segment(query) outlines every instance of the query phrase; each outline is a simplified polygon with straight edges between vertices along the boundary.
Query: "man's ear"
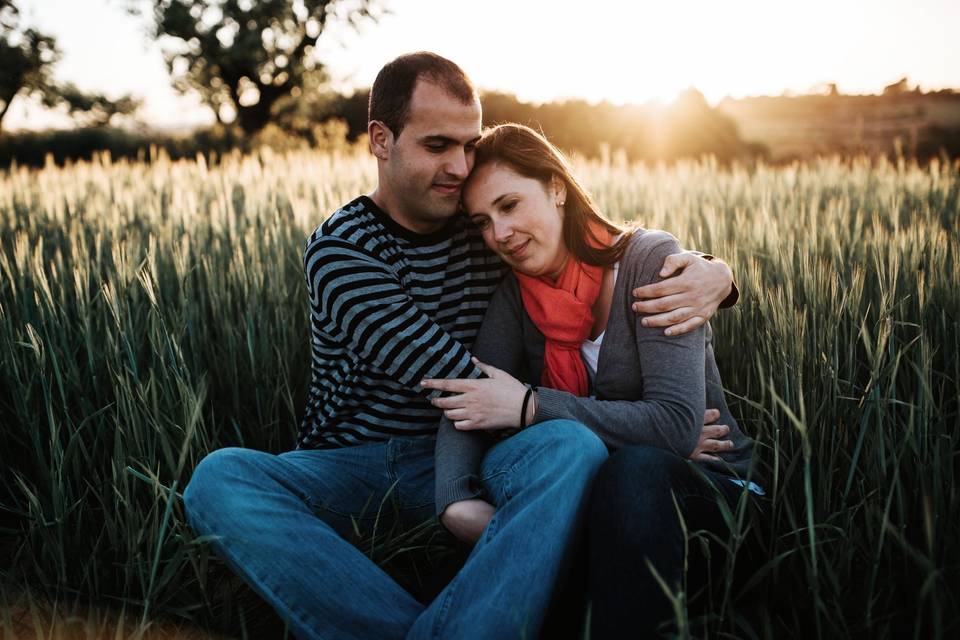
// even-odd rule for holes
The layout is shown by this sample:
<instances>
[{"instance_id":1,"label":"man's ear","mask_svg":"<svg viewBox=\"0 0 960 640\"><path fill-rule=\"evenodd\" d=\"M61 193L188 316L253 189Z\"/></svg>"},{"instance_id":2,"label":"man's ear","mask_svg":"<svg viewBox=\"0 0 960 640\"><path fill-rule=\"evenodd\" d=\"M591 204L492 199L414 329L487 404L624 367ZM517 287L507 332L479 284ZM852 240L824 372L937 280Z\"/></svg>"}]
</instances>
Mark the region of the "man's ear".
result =
<instances>
[{"instance_id":1,"label":"man's ear","mask_svg":"<svg viewBox=\"0 0 960 640\"><path fill-rule=\"evenodd\" d=\"M383 122L376 120L371 120L368 124L368 143L371 153L380 160L387 160L389 157L389 153L394 141L394 137L392 132Z\"/></svg>"}]
</instances>

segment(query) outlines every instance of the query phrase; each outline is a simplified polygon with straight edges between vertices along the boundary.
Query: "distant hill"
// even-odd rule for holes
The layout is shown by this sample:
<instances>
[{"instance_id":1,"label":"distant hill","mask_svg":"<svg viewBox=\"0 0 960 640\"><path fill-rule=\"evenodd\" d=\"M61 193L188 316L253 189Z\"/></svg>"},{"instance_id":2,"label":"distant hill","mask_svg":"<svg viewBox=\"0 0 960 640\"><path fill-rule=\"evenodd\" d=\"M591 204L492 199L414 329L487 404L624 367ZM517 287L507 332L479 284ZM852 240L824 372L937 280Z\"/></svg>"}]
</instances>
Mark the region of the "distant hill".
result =
<instances>
[{"instance_id":1,"label":"distant hill","mask_svg":"<svg viewBox=\"0 0 960 640\"><path fill-rule=\"evenodd\" d=\"M953 90L924 93L908 87L905 79L886 88L883 95L843 95L830 84L822 94L726 99L712 108L697 90L686 90L668 105L619 105L572 100L540 104L524 103L511 94L489 92L482 95L484 125L518 121L542 131L560 148L589 157L602 157L621 152L628 160L655 162L710 155L723 164L763 159L780 163L820 155L883 155L894 159L898 155L925 160L945 152L952 158L960 158L960 93ZM132 131L99 127L21 133L0 137L0 169L15 161L21 165L42 166L48 157L59 163L91 156L106 149L115 158L151 158L160 147L171 157L218 156L235 148L247 150L263 144L283 148L307 145L324 149L359 140L366 132L368 90L347 96L328 92L311 101L298 101L276 114L275 121L258 139L247 139L234 127L215 127L183 133Z\"/></svg>"},{"instance_id":2,"label":"distant hill","mask_svg":"<svg viewBox=\"0 0 960 640\"><path fill-rule=\"evenodd\" d=\"M888 86L883 95L843 95L832 91L822 95L755 97L723 100L716 108L735 122L744 141L762 143L769 151L771 160L777 161L834 153L847 155L862 153L925 158L937 155L942 148L952 157L960 157L960 93L950 90L925 93L906 90L906 80Z\"/></svg>"}]
</instances>

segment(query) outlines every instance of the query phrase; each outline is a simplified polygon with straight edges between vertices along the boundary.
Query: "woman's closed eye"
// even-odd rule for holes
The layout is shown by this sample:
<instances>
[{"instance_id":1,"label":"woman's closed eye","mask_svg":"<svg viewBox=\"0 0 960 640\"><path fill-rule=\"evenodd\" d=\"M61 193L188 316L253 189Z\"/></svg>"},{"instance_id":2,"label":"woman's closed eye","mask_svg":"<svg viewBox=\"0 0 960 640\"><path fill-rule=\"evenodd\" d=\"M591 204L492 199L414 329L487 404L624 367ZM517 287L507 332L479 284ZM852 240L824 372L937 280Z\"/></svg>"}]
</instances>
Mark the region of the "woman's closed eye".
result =
<instances>
[{"instance_id":1,"label":"woman's closed eye","mask_svg":"<svg viewBox=\"0 0 960 640\"><path fill-rule=\"evenodd\" d=\"M476 228L482 230L488 227L490 222L488 217L484 216L476 216L472 218L471 217L471 221Z\"/></svg>"}]
</instances>

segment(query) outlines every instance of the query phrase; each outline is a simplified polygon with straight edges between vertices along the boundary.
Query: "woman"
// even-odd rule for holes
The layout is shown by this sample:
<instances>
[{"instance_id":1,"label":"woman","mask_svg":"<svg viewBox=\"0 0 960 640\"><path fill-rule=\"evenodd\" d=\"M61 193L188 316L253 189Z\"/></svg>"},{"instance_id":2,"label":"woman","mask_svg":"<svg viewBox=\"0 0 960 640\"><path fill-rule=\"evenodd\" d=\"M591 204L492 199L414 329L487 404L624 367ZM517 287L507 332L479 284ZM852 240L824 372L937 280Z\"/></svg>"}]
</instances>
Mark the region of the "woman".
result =
<instances>
[{"instance_id":1,"label":"woman","mask_svg":"<svg viewBox=\"0 0 960 640\"><path fill-rule=\"evenodd\" d=\"M613 637L627 629L647 633L672 616L671 606L646 562L674 589L679 588L684 562L683 528L675 509L679 506L688 530L705 529L723 535L724 524L718 499L734 509L745 485L755 494L763 491L750 481L753 443L741 431L727 408L712 348L710 324L678 337L667 337L658 329L645 327L630 307L632 289L656 281L665 256L680 250L677 240L666 232L640 229L625 231L605 220L574 178L562 154L531 128L510 124L487 131L477 146L475 167L463 189L463 207L490 246L512 269L492 299L473 350L487 380L425 380L422 386L454 393L434 401L446 414L437 442L437 507L445 525L463 539L475 538L496 512L481 496L480 460L502 429L529 427L553 418L571 418L594 430L614 453L599 472L587 514L589 584L594 637ZM726 427L702 428L705 415Z\"/></svg>"}]
</instances>

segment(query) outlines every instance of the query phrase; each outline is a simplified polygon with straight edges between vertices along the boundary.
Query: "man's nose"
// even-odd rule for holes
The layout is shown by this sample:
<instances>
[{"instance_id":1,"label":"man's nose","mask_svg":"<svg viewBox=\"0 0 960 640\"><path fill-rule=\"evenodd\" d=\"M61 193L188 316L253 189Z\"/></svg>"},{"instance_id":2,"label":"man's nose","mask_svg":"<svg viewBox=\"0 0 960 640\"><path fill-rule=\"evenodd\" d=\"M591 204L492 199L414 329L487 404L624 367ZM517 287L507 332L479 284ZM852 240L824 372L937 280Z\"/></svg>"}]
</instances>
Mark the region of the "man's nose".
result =
<instances>
[{"instance_id":1,"label":"man's nose","mask_svg":"<svg viewBox=\"0 0 960 640\"><path fill-rule=\"evenodd\" d=\"M449 161L446 170L448 174L462 180L466 178L470 169L468 156L465 149L457 149L452 152L452 156Z\"/></svg>"}]
</instances>

